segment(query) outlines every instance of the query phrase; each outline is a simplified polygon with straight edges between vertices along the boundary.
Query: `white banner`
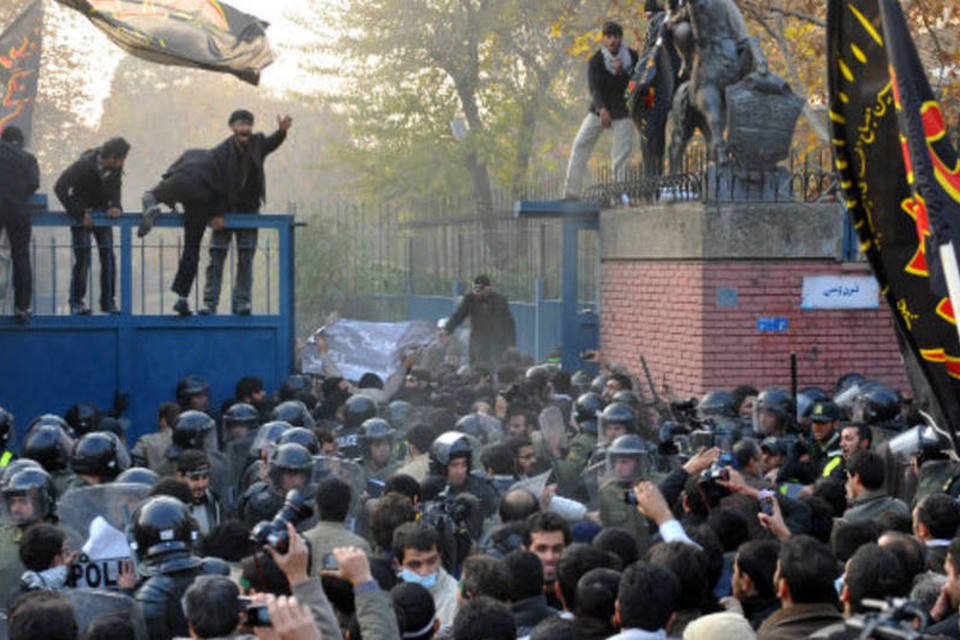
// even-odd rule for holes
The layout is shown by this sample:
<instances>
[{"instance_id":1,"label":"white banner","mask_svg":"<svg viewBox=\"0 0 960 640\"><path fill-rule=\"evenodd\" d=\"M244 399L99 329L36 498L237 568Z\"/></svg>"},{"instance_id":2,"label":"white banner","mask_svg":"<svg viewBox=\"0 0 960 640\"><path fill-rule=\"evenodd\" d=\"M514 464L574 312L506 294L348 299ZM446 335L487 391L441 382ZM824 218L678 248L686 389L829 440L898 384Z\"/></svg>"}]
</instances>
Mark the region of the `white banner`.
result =
<instances>
[{"instance_id":1,"label":"white banner","mask_svg":"<svg viewBox=\"0 0 960 640\"><path fill-rule=\"evenodd\" d=\"M822 309L874 309L879 308L879 286L873 275L852 276L826 275L828 276L806 276L803 280L801 303L801 308L805 310Z\"/></svg>"},{"instance_id":2,"label":"white banner","mask_svg":"<svg viewBox=\"0 0 960 640\"><path fill-rule=\"evenodd\" d=\"M329 346L329 357L334 361L345 378L357 382L364 373L374 373L384 381L399 370L404 355L428 344L435 339L437 329L432 323L424 321L390 322L370 322L341 319L318 330L315 335L322 334L326 339ZM316 345L311 343L306 346L302 355L303 373L322 374L322 367Z\"/></svg>"}]
</instances>

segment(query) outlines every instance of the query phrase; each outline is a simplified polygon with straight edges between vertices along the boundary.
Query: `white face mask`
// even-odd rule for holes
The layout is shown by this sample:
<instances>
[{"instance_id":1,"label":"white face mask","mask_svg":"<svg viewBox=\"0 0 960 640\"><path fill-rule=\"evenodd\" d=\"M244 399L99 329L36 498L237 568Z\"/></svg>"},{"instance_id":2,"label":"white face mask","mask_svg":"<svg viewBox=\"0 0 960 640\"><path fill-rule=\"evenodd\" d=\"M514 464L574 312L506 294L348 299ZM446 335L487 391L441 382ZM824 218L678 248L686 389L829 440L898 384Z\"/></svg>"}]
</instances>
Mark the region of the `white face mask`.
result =
<instances>
[{"instance_id":1,"label":"white face mask","mask_svg":"<svg viewBox=\"0 0 960 640\"><path fill-rule=\"evenodd\" d=\"M439 571L423 576L420 575L408 569L405 568L397 573L398 578L405 582L420 584L423 588L430 589L435 586L438 578Z\"/></svg>"}]
</instances>

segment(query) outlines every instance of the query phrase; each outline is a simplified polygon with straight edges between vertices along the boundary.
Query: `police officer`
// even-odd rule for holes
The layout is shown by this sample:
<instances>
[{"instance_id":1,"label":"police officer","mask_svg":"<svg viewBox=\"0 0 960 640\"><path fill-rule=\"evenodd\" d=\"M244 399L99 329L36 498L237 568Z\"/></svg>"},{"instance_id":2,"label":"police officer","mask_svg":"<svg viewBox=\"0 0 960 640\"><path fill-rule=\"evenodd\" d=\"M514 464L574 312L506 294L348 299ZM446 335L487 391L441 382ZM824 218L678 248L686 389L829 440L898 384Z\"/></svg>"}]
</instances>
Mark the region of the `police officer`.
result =
<instances>
[{"instance_id":1,"label":"police officer","mask_svg":"<svg viewBox=\"0 0 960 640\"><path fill-rule=\"evenodd\" d=\"M14 416L8 411L0 406L0 452L0 471L6 468L12 461L16 459L16 455L8 448L11 438L15 432L15 425Z\"/></svg>"},{"instance_id":2,"label":"police officer","mask_svg":"<svg viewBox=\"0 0 960 640\"><path fill-rule=\"evenodd\" d=\"M174 426L171 444L164 456L164 461L157 467L157 472L161 477L174 475L176 471L176 462L183 451L191 449L202 450L209 450L211 439L215 437L215 422L211 417L201 411L189 410L181 413Z\"/></svg>"},{"instance_id":3,"label":"police officer","mask_svg":"<svg viewBox=\"0 0 960 640\"><path fill-rule=\"evenodd\" d=\"M277 442L277 446L289 443L294 443L299 444L307 449L311 455L316 456L321 454L321 444L315 433L311 430L303 427L292 427L283 432Z\"/></svg>"},{"instance_id":4,"label":"police officer","mask_svg":"<svg viewBox=\"0 0 960 640\"><path fill-rule=\"evenodd\" d=\"M151 640L167 640L175 636L188 636L190 632L181 605L181 599L196 576L202 574L202 560L191 552L196 534L188 507L175 498L167 496L157 496L149 499L134 512L132 519L131 545L136 555L140 575L147 578L137 591L135 597L143 612Z\"/></svg>"},{"instance_id":5,"label":"police officer","mask_svg":"<svg viewBox=\"0 0 960 640\"><path fill-rule=\"evenodd\" d=\"M73 475L69 468L70 458L73 445L65 429L66 423L58 417L48 414L37 419L33 426L29 428L24 444L23 453L24 457L37 461L51 476L58 495L63 495Z\"/></svg>"},{"instance_id":6,"label":"police officer","mask_svg":"<svg viewBox=\"0 0 960 640\"><path fill-rule=\"evenodd\" d=\"M94 486L112 481L121 473L130 467L129 453L116 434L104 431L96 431L84 435L75 443L71 458L71 466L75 476L67 483L67 491L87 486Z\"/></svg>"},{"instance_id":7,"label":"police officer","mask_svg":"<svg viewBox=\"0 0 960 640\"><path fill-rule=\"evenodd\" d=\"M112 227L94 227L90 211L105 211L108 217L117 218L122 214L121 195L123 168L130 146L124 138L111 138L100 147L86 151L59 178L54 187L55 192L66 212L76 223L71 229L74 260L70 288L70 305L72 314L87 315L91 312L84 302L91 259L91 248L92 238L96 239L99 254L101 271L100 282L100 310L109 313L119 313L115 300L115 288L116 274Z\"/></svg>"},{"instance_id":8,"label":"police officer","mask_svg":"<svg viewBox=\"0 0 960 640\"><path fill-rule=\"evenodd\" d=\"M184 211L184 244L175 278L171 290L179 296L173 308L180 316L190 316L191 312L187 298L197 274L202 239L208 223L215 232L223 229L227 204L224 183L220 167L211 151L204 149L190 149L182 154L163 174L161 182L144 194L142 203L144 215L137 234L141 238L148 234L160 209L158 204L163 203L174 209L177 202L182 203Z\"/></svg>"},{"instance_id":9,"label":"police officer","mask_svg":"<svg viewBox=\"0 0 960 640\"><path fill-rule=\"evenodd\" d=\"M195 374L189 374L178 382L176 388L176 398L182 410L208 411L210 404L210 387L208 382L200 376Z\"/></svg>"},{"instance_id":10,"label":"police officer","mask_svg":"<svg viewBox=\"0 0 960 640\"><path fill-rule=\"evenodd\" d=\"M310 429L316 426L315 422L308 408L302 401L295 399L290 399L282 402L275 407L271 413L270 419L284 421L295 427L304 427Z\"/></svg>"},{"instance_id":11,"label":"police officer","mask_svg":"<svg viewBox=\"0 0 960 640\"><path fill-rule=\"evenodd\" d=\"M228 124L233 134L212 150L224 181L227 211L242 213L258 213L265 197L265 176L263 164L267 156L283 144L293 120L289 115L277 118L278 128L273 134L253 133L254 117L251 112L241 109L230 114ZM233 314L249 315L251 311L251 298L253 258L257 243L257 229L224 229L213 231L210 246L210 261L207 269L202 314L214 314L219 300L225 259L234 233L237 240L237 268L232 305Z\"/></svg>"},{"instance_id":12,"label":"police officer","mask_svg":"<svg viewBox=\"0 0 960 640\"><path fill-rule=\"evenodd\" d=\"M381 418L372 418L365 421L361 426L360 436L364 455L363 467L367 481L374 480L383 483L395 473L399 466L393 457L393 446L395 432L388 422Z\"/></svg>"},{"instance_id":13,"label":"police officer","mask_svg":"<svg viewBox=\"0 0 960 640\"><path fill-rule=\"evenodd\" d=\"M363 423L367 420L377 415L377 408L374 400L362 395L354 395L346 400L343 409L343 426L337 433L338 450L343 457L349 459L356 459L361 458L363 454L360 444L360 430Z\"/></svg>"},{"instance_id":14,"label":"police officer","mask_svg":"<svg viewBox=\"0 0 960 640\"><path fill-rule=\"evenodd\" d=\"M832 477L839 480L844 480L844 458L839 447L840 439L839 427L841 416L840 408L833 402L825 400L813 403L809 416L812 436L811 459L816 477Z\"/></svg>"},{"instance_id":15,"label":"police officer","mask_svg":"<svg viewBox=\"0 0 960 640\"><path fill-rule=\"evenodd\" d=\"M280 439L284 433L292 428L288 423L281 421L270 421L260 426L252 444L249 449L246 466L241 475L239 488L242 493L256 482L264 480L267 476L267 463L278 445Z\"/></svg>"},{"instance_id":16,"label":"police officer","mask_svg":"<svg viewBox=\"0 0 960 640\"><path fill-rule=\"evenodd\" d=\"M562 495L584 497L582 492L577 493L581 475L598 445L598 427L601 413L603 409L603 399L598 393L588 392L579 396L573 406L573 420L579 431L570 442L567 453L562 459L553 460L559 485L558 492Z\"/></svg>"},{"instance_id":17,"label":"police officer","mask_svg":"<svg viewBox=\"0 0 960 640\"><path fill-rule=\"evenodd\" d=\"M494 515L498 505L498 496L492 485L487 481L470 473L473 461L473 448L469 439L462 433L455 431L449 431L440 435L431 446L430 455L431 474L424 483L424 496L434 496L442 493L454 497L462 493L469 493L479 500L481 513L484 518Z\"/></svg>"},{"instance_id":18,"label":"police officer","mask_svg":"<svg viewBox=\"0 0 960 640\"><path fill-rule=\"evenodd\" d=\"M762 390L754 404L754 415L753 426L754 432L763 437L771 436L782 437L793 433L796 423L796 408L794 400L790 393L785 389L775 387Z\"/></svg>"},{"instance_id":19,"label":"police officer","mask_svg":"<svg viewBox=\"0 0 960 640\"><path fill-rule=\"evenodd\" d=\"M25 570L19 558L19 544L25 529L38 522L56 522L56 495L50 475L38 468L25 468L13 474L4 487L2 492L7 519L0 528L0 593L10 594Z\"/></svg>"},{"instance_id":20,"label":"police officer","mask_svg":"<svg viewBox=\"0 0 960 640\"><path fill-rule=\"evenodd\" d=\"M284 503L285 495L292 489L298 489L306 497L311 498L315 488L312 484L315 465L314 458L306 448L296 443L289 443L277 446L268 462L267 481L257 481L245 491L240 501L240 517L247 526L252 527L262 520L271 520Z\"/></svg>"},{"instance_id":21,"label":"police officer","mask_svg":"<svg viewBox=\"0 0 960 640\"><path fill-rule=\"evenodd\" d=\"M39 187L39 171L36 158L24 149L24 135L18 127L7 125L0 134L0 232L5 228L9 240L13 271L14 293L14 314L18 321L25 322L30 315L32 286L32 274L29 252L32 227L29 212L26 205L29 198Z\"/></svg>"},{"instance_id":22,"label":"police officer","mask_svg":"<svg viewBox=\"0 0 960 640\"><path fill-rule=\"evenodd\" d=\"M639 481L646 479L649 474L653 447L636 435L630 434L618 437L606 450L607 464L609 478L601 487L598 494L598 503L601 522L604 527L624 527L632 533L637 542L640 553L644 553L649 543L649 532L646 518L638 512L634 504L628 503L625 497Z\"/></svg>"}]
</instances>

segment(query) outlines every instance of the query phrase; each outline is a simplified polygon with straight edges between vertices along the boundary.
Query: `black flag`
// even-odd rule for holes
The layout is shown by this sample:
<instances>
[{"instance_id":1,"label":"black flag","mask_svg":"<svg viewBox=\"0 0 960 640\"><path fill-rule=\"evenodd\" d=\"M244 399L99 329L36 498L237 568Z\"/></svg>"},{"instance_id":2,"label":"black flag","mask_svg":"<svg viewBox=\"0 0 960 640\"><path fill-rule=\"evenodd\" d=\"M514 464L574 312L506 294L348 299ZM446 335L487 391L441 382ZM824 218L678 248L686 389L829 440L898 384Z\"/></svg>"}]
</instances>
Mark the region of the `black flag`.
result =
<instances>
[{"instance_id":1,"label":"black flag","mask_svg":"<svg viewBox=\"0 0 960 640\"><path fill-rule=\"evenodd\" d=\"M62 4L80 11L112 40L130 54L158 63L194 67L230 73L254 85L258 84L260 72L274 60L265 33L268 24L256 17L245 14L218 0L56 0Z\"/></svg>"},{"instance_id":2,"label":"black flag","mask_svg":"<svg viewBox=\"0 0 960 640\"><path fill-rule=\"evenodd\" d=\"M41 47L43 12L41 0L35 0L0 36L0 90L2 94L0 101L0 131L9 126L18 126L28 142L30 138L33 108L35 102L41 53Z\"/></svg>"},{"instance_id":3,"label":"black flag","mask_svg":"<svg viewBox=\"0 0 960 640\"><path fill-rule=\"evenodd\" d=\"M896 94L891 73L891 61L878 0L831 0L828 9L828 68L834 155L847 205L862 246L895 318L908 375L917 398L940 424L955 433L960 426L960 342L948 299L931 287L926 252L927 218L910 185L896 106Z\"/></svg>"}]
</instances>

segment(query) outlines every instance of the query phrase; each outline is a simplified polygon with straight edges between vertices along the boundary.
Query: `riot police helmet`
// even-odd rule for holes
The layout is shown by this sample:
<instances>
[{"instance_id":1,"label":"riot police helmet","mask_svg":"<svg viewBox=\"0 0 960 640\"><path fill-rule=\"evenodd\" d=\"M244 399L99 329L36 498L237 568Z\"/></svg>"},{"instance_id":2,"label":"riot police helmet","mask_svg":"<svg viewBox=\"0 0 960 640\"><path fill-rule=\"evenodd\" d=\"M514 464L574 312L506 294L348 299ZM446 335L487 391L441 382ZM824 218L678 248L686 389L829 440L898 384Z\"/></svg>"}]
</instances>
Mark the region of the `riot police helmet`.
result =
<instances>
[{"instance_id":1,"label":"riot police helmet","mask_svg":"<svg viewBox=\"0 0 960 640\"><path fill-rule=\"evenodd\" d=\"M363 422L377 415L377 408L375 402L370 398L361 394L355 394L348 398L344 405L344 427L348 429L355 429L360 427Z\"/></svg>"},{"instance_id":2,"label":"riot police helmet","mask_svg":"<svg viewBox=\"0 0 960 640\"><path fill-rule=\"evenodd\" d=\"M621 389L613 394L611 397L611 402L624 404L632 408L636 411L640 409L642 403L640 399L632 390L626 389Z\"/></svg>"},{"instance_id":3,"label":"riot police helmet","mask_svg":"<svg viewBox=\"0 0 960 640\"><path fill-rule=\"evenodd\" d=\"M22 470L30 468L44 470L42 466L35 460L28 458L20 458L11 462L8 466L4 468L0 474L0 489L5 487L14 474Z\"/></svg>"},{"instance_id":4,"label":"riot police helmet","mask_svg":"<svg viewBox=\"0 0 960 640\"><path fill-rule=\"evenodd\" d=\"M595 377L590 384L589 391L602 395L606 389L606 385L608 378L610 377L602 374Z\"/></svg>"},{"instance_id":5,"label":"riot police helmet","mask_svg":"<svg viewBox=\"0 0 960 640\"><path fill-rule=\"evenodd\" d=\"M386 412L386 418L392 427L399 432L405 434L409 429L414 410L413 406L410 402L403 400L394 400L387 405Z\"/></svg>"},{"instance_id":6,"label":"riot police helmet","mask_svg":"<svg viewBox=\"0 0 960 640\"><path fill-rule=\"evenodd\" d=\"M281 401L296 399L300 393L312 391L312 383L308 375L302 374L291 374L283 382L278 392L278 396Z\"/></svg>"},{"instance_id":7,"label":"riot police helmet","mask_svg":"<svg viewBox=\"0 0 960 640\"><path fill-rule=\"evenodd\" d=\"M431 472L437 475L445 476L447 467L452 460L458 458L467 458L468 468L472 463L473 448L469 439L465 434L457 431L448 431L437 437L431 446L430 451Z\"/></svg>"},{"instance_id":8,"label":"riot police helmet","mask_svg":"<svg viewBox=\"0 0 960 640\"><path fill-rule=\"evenodd\" d=\"M13 414L4 408L0 406L0 447L5 447L11 436L15 431L14 429L15 423Z\"/></svg>"},{"instance_id":9,"label":"riot police helmet","mask_svg":"<svg viewBox=\"0 0 960 640\"><path fill-rule=\"evenodd\" d=\"M22 526L45 520L53 520L56 516L56 494L52 478L46 471L36 468L26 468L18 471L11 476L2 491L7 512L14 523Z\"/></svg>"},{"instance_id":10,"label":"riot police helmet","mask_svg":"<svg viewBox=\"0 0 960 640\"><path fill-rule=\"evenodd\" d=\"M64 418L73 430L74 434L78 437L90 432L98 430L98 423L101 416L101 412L94 404L85 402L73 405L65 413Z\"/></svg>"},{"instance_id":11,"label":"riot police helmet","mask_svg":"<svg viewBox=\"0 0 960 640\"><path fill-rule=\"evenodd\" d=\"M455 429L460 432L472 436L477 439L483 441L487 438L482 425L478 413L470 413L459 418L455 425Z\"/></svg>"},{"instance_id":12,"label":"riot police helmet","mask_svg":"<svg viewBox=\"0 0 960 640\"><path fill-rule=\"evenodd\" d=\"M874 386L868 388L859 394L853 403L852 414L853 421L868 425L882 425L892 423L900 414L901 398L897 392L882 386Z\"/></svg>"},{"instance_id":13,"label":"riot police helmet","mask_svg":"<svg viewBox=\"0 0 960 640\"><path fill-rule=\"evenodd\" d=\"M117 476L115 482L120 483L130 483L147 485L152 487L158 482L159 478L157 474L152 470L144 467L131 467Z\"/></svg>"},{"instance_id":14,"label":"riot police helmet","mask_svg":"<svg viewBox=\"0 0 960 640\"><path fill-rule=\"evenodd\" d=\"M387 421L381 418L370 418L361 425L360 433L362 446L366 447L376 442L386 440L392 440L395 435L395 431Z\"/></svg>"},{"instance_id":15,"label":"riot police helmet","mask_svg":"<svg viewBox=\"0 0 960 640\"><path fill-rule=\"evenodd\" d=\"M103 480L113 480L118 475L130 467L130 461L129 454L117 435L111 432L96 431L84 435L75 443L71 458L71 465L74 472L78 474L96 476Z\"/></svg>"},{"instance_id":16,"label":"riot police helmet","mask_svg":"<svg viewBox=\"0 0 960 640\"><path fill-rule=\"evenodd\" d=\"M223 413L222 420L222 424L225 431L230 432L234 430L252 431L258 426L260 415L256 408L247 403L241 402L237 402L232 405Z\"/></svg>"},{"instance_id":17,"label":"riot police helmet","mask_svg":"<svg viewBox=\"0 0 960 640\"><path fill-rule=\"evenodd\" d=\"M605 407L601 414L600 421L603 428L606 429L608 425L621 424L629 434L636 431L636 417L632 408L625 404L614 402Z\"/></svg>"},{"instance_id":18,"label":"riot police helmet","mask_svg":"<svg viewBox=\"0 0 960 640\"><path fill-rule=\"evenodd\" d=\"M53 473L66 469L69 463L73 442L62 427L52 421L48 423L39 423L30 430L24 443L23 456L36 461L49 473Z\"/></svg>"},{"instance_id":19,"label":"riot police helmet","mask_svg":"<svg viewBox=\"0 0 960 640\"><path fill-rule=\"evenodd\" d=\"M571 377L571 387L576 390L579 395L587 392L590 390L591 382L591 376L585 369L579 369Z\"/></svg>"},{"instance_id":20,"label":"riot police helmet","mask_svg":"<svg viewBox=\"0 0 960 640\"><path fill-rule=\"evenodd\" d=\"M150 498L136 509L132 517L132 526L130 532L130 546L135 553L142 573L149 575L172 572L196 567L200 565L200 559L191 553L196 533L193 520L188 507L176 498L168 496L156 496Z\"/></svg>"},{"instance_id":21,"label":"riot police helmet","mask_svg":"<svg viewBox=\"0 0 960 640\"><path fill-rule=\"evenodd\" d=\"M850 387L866 381L866 377L861 374L856 372L848 372L838 377L835 384L834 395L835 397L843 392Z\"/></svg>"},{"instance_id":22,"label":"riot police helmet","mask_svg":"<svg viewBox=\"0 0 960 640\"><path fill-rule=\"evenodd\" d=\"M714 390L706 393L700 400L697 406L697 411L700 418L715 417L733 418L737 417L736 400L732 392L724 390Z\"/></svg>"},{"instance_id":23,"label":"riot police helmet","mask_svg":"<svg viewBox=\"0 0 960 640\"><path fill-rule=\"evenodd\" d=\"M210 385L204 378L196 374L189 374L178 382L176 388L176 399L183 409L190 409L194 408L192 402L194 398L201 397L209 398L210 392Z\"/></svg>"},{"instance_id":24,"label":"riot police helmet","mask_svg":"<svg viewBox=\"0 0 960 640\"><path fill-rule=\"evenodd\" d=\"M215 438L215 422L209 415L201 411L189 410L180 413L173 429L172 438L173 444L182 449L210 450L211 441Z\"/></svg>"},{"instance_id":25,"label":"riot police helmet","mask_svg":"<svg viewBox=\"0 0 960 640\"><path fill-rule=\"evenodd\" d=\"M604 404L601 395L593 392L588 392L580 395L574 403L573 412L574 421L581 430L596 434L599 417L603 410Z\"/></svg>"},{"instance_id":26,"label":"riot police helmet","mask_svg":"<svg viewBox=\"0 0 960 640\"><path fill-rule=\"evenodd\" d=\"M315 463L313 456L307 448L299 444L291 442L277 446L270 458L268 464L268 475L273 488L283 493L292 488L302 488L312 480ZM284 477L289 474L302 475L305 480L299 487L285 486Z\"/></svg>"},{"instance_id":27,"label":"riot police helmet","mask_svg":"<svg viewBox=\"0 0 960 640\"><path fill-rule=\"evenodd\" d=\"M772 387L763 390L758 396L754 406L754 431L761 434L768 435L778 428L785 433L796 421L796 405L793 397L786 389L778 387ZM774 416L777 426L772 426L762 417L765 413Z\"/></svg>"},{"instance_id":28,"label":"riot police helmet","mask_svg":"<svg viewBox=\"0 0 960 640\"><path fill-rule=\"evenodd\" d=\"M295 427L314 428L315 422L308 408L302 401L293 399L282 402L275 407L271 413L271 419L284 421Z\"/></svg>"},{"instance_id":29,"label":"riot police helmet","mask_svg":"<svg viewBox=\"0 0 960 640\"><path fill-rule=\"evenodd\" d=\"M313 455L319 455L321 452L321 444L314 432L309 429L302 427L292 427L282 432L277 442L278 445L293 443L299 444L305 448Z\"/></svg>"},{"instance_id":30,"label":"riot police helmet","mask_svg":"<svg viewBox=\"0 0 960 640\"><path fill-rule=\"evenodd\" d=\"M797 419L808 419L815 403L831 400L830 396L826 391L819 387L806 387L798 392L797 403Z\"/></svg>"},{"instance_id":31,"label":"riot police helmet","mask_svg":"<svg viewBox=\"0 0 960 640\"><path fill-rule=\"evenodd\" d=\"M628 481L633 482L647 475L652 467L652 459L654 448L648 443L638 436L633 434L628 434L616 438L606 450L606 460L609 471L613 477L622 482ZM619 459L632 459L637 462L631 466L624 466L616 464Z\"/></svg>"},{"instance_id":32,"label":"riot police helmet","mask_svg":"<svg viewBox=\"0 0 960 640\"><path fill-rule=\"evenodd\" d=\"M45 425L53 425L62 429L64 433L70 437L74 437L73 428L64 419L57 415L48 413L36 417L28 423L26 430L27 437L33 430Z\"/></svg>"},{"instance_id":33,"label":"riot police helmet","mask_svg":"<svg viewBox=\"0 0 960 640\"><path fill-rule=\"evenodd\" d=\"M283 421L270 421L260 426L255 437L251 447L250 453L253 457L260 458L263 453L271 454L282 436L288 430L293 428L290 424Z\"/></svg>"}]
</instances>

